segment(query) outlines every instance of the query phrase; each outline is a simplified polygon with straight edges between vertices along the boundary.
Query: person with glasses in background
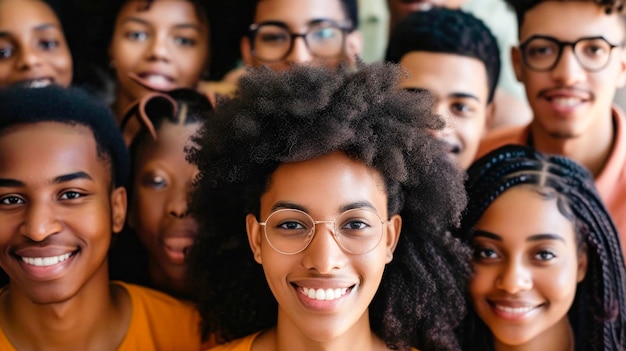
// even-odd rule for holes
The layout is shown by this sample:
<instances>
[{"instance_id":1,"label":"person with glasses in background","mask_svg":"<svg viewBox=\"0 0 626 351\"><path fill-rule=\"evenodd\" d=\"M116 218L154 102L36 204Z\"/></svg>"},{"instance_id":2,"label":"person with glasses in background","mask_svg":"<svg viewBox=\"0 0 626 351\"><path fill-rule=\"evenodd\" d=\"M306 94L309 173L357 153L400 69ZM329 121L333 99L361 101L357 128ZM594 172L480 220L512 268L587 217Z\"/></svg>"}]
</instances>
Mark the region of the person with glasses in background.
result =
<instances>
[{"instance_id":1,"label":"person with glasses in background","mask_svg":"<svg viewBox=\"0 0 626 351\"><path fill-rule=\"evenodd\" d=\"M258 66L265 65L275 70L283 70L288 69L295 64L307 64L329 66L334 67L344 61L353 64L362 49L362 39L360 34L356 29L357 7L356 0L303 0L299 1L285 0L257 0L253 18L247 35L241 39L241 52L243 60L247 66Z\"/></svg>"},{"instance_id":2,"label":"person with glasses in background","mask_svg":"<svg viewBox=\"0 0 626 351\"><path fill-rule=\"evenodd\" d=\"M519 23L519 35L520 45L512 50L514 68L518 79L524 83L527 97L533 112L533 119L529 125L494 132L484 138L478 152L479 157L500 146L511 143L531 146L544 153L566 156L585 166L593 175L597 189L613 218L620 233L623 252L626 256L626 123L623 112L612 103L616 90L624 85L626 78L626 52L623 47L626 31L626 19L623 0L579 1L539 1L507 0L515 9Z\"/></svg>"},{"instance_id":3,"label":"person with glasses in background","mask_svg":"<svg viewBox=\"0 0 626 351\"><path fill-rule=\"evenodd\" d=\"M458 350L454 331L466 309L464 288L469 279L469 251L447 231L457 223L465 203L461 171L448 157L444 142L432 137L432 130L444 127L441 117L433 113L431 96L427 93L411 93L398 89L399 67L379 64L368 66L331 68L301 65L287 71L252 69L240 79L235 96L221 105L196 138L188 158L200 169L190 211L200 222L199 238L191 253L191 278L196 283L204 335L231 342L214 351L391 350Z\"/></svg>"}]
</instances>

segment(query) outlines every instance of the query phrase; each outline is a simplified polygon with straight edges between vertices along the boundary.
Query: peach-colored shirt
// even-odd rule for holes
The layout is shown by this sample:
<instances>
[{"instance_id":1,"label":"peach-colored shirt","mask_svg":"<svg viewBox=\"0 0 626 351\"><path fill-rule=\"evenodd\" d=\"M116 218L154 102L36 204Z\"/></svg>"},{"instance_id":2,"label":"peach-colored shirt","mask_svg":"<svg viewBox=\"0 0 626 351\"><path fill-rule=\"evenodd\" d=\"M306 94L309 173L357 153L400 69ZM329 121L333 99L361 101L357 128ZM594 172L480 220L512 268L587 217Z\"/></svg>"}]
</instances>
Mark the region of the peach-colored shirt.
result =
<instances>
[{"instance_id":1,"label":"peach-colored shirt","mask_svg":"<svg viewBox=\"0 0 626 351\"><path fill-rule=\"evenodd\" d=\"M601 198L604 202L613 219L619 233L624 257L626 258L626 120L623 112L615 105L612 110L613 119L616 127L615 140L614 144L608 159L604 167L595 181L595 185ZM497 130L487 135L481 142L476 158L478 158L499 147L508 144L517 144L526 145L530 131L530 126L524 126L520 127L514 127L502 130Z\"/></svg>"}]
</instances>

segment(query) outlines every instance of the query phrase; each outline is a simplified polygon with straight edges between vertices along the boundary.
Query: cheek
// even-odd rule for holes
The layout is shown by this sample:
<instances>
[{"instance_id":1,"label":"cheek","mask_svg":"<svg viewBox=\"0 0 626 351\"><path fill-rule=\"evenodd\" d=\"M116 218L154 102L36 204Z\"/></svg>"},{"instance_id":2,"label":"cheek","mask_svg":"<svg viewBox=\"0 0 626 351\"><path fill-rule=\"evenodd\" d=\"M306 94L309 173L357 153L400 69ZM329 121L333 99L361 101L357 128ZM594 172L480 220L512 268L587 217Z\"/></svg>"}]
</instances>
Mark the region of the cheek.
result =
<instances>
[{"instance_id":1,"label":"cheek","mask_svg":"<svg viewBox=\"0 0 626 351\"><path fill-rule=\"evenodd\" d=\"M497 273L492 269L488 269L480 267L474 267L474 273L470 281L469 286L469 292L471 297L475 300L481 298L485 294L493 290Z\"/></svg>"}]
</instances>

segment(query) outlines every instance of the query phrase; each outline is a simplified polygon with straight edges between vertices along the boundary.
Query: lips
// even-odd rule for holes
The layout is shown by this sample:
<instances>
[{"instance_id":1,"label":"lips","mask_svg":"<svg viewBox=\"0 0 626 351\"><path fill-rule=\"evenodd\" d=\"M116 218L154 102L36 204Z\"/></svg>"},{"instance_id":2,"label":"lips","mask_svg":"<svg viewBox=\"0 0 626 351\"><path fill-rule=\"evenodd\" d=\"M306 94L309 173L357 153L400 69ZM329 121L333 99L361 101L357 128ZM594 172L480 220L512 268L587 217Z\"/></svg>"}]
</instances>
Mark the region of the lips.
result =
<instances>
[{"instance_id":1,"label":"lips","mask_svg":"<svg viewBox=\"0 0 626 351\"><path fill-rule=\"evenodd\" d=\"M173 78L166 74L154 71L149 71L136 74L131 72L127 75L137 83L147 89L154 91L166 92L174 89L177 87Z\"/></svg>"},{"instance_id":2,"label":"lips","mask_svg":"<svg viewBox=\"0 0 626 351\"><path fill-rule=\"evenodd\" d=\"M496 316L502 319L512 321L520 321L526 318L545 305L544 303L536 303L528 301L508 300L488 300L487 302Z\"/></svg>"},{"instance_id":3,"label":"lips","mask_svg":"<svg viewBox=\"0 0 626 351\"><path fill-rule=\"evenodd\" d=\"M40 77L42 78L37 78L21 80L10 85L15 86L19 86L29 88L40 88L48 86L55 83L54 79L50 77Z\"/></svg>"},{"instance_id":4,"label":"lips","mask_svg":"<svg viewBox=\"0 0 626 351\"><path fill-rule=\"evenodd\" d=\"M326 301L331 301L339 298L345 295L351 287L338 288L332 289L319 289L304 287L298 287L298 291L307 296L308 298L317 300Z\"/></svg>"},{"instance_id":5,"label":"lips","mask_svg":"<svg viewBox=\"0 0 626 351\"><path fill-rule=\"evenodd\" d=\"M35 266L40 267L46 267L54 265L69 259L72 254L73 253L69 252L64 254L55 256L43 257L26 257L24 256L20 257L24 263Z\"/></svg>"}]
</instances>

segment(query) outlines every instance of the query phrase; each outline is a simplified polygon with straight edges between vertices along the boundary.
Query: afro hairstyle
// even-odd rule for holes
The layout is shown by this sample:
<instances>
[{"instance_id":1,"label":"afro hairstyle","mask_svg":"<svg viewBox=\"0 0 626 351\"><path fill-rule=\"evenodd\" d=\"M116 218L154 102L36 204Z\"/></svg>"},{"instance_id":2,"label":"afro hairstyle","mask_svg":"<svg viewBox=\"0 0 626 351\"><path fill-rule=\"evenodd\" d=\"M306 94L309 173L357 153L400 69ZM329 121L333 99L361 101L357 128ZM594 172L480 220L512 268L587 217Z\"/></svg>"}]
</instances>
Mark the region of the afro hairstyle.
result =
<instances>
[{"instance_id":1,"label":"afro hairstyle","mask_svg":"<svg viewBox=\"0 0 626 351\"><path fill-rule=\"evenodd\" d=\"M449 229L457 224L466 201L462 182L463 174L448 157L443 142L433 136L432 131L444 128L444 121L432 112L434 98L426 92L417 94L396 89L401 70L393 64L358 65L356 69L297 66L286 72L275 72L263 67L251 69L240 80L235 96L217 106L215 113L195 138L197 147L189 150L188 158L200 168L190 210L200 223L200 238L191 253L191 277L197 286L204 336L216 334L219 339L232 340L276 325L278 305L267 284L262 267L254 261L246 233L246 214L253 214L259 218L261 196L266 190L273 173L281 164L309 160L338 151L380 172L388 195L388 213L402 215L402 231L392 261L387 265L377 293L370 305L369 311L372 330L390 346L400 348L410 346L432 350L458 350L454 329L465 312L464 290L469 276L469 252L460 241L450 235Z\"/></svg>"}]
</instances>

